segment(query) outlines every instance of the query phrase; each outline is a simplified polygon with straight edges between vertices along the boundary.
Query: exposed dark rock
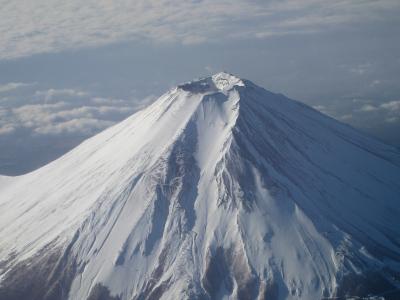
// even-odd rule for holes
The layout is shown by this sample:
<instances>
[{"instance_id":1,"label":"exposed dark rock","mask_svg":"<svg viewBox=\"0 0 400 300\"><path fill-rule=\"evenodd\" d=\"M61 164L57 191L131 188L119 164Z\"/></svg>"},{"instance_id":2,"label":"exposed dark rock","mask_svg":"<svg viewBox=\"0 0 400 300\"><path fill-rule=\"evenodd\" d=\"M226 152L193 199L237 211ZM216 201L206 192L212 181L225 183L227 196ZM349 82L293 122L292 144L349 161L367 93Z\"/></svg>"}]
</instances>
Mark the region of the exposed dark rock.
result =
<instances>
[{"instance_id":1,"label":"exposed dark rock","mask_svg":"<svg viewBox=\"0 0 400 300\"><path fill-rule=\"evenodd\" d=\"M359 275L355 274L351 274L344 276L340 282L335 296L339 299L347 299L350 297L358 297L365 298L373 296L381 296L388 300L396 300L400 299L400 290L386 279L381 273L375 272L370 272L370 273ZM398 274L397 280L400 279Z\"/></svg>"},{"instance_id":2,"label":"exposed dark rock","mask_svg":"<svg viewBox=\"0 0 400 300\"><path fill-rule=\"evenodd\" d=\"M0 300L60 300L67 299L71 284L76 272L77 267L74 259L70 254L70 245L65 249L54 247L51 243L40 251L36 255L29 259L22 261L11 267L2 281L0 288Z\"/></svg>"},{"instance_id":3,"label":"exposed dark rock","mask_svg":"<svg viewBox=\"0 0 400 300\"><path fill-rule=\"evenodd\" d=\"M278 300L279 298L279 290L278 286L274 281L270 280L269 281L260 283L259 291L258 292L259 294L257 299L260 300Z\"/></svg>"},{"instance_id":4,"label":"exposed dark rock","mask_svg":"<svg viewBox=\"0 0 400 300\"><path fill-rule=\"evenodd\" d=\"M118 300L122 299L118 296L111 296L109 289L103 285L99 283L93 287L87 300Z\"/></svg>"},{"instance_id":5,"label":"exposed dark rock","mask_svg":"<svg viewBox=\"0 0 400 300\"><path fill-rule=\"evenodd\" d=\"M205 290L209 296L213 299L221 292L225 291L229 296L233 290L233 284L232 279L229 275L229 266L228 266L225 258L224 249L220 247L215 250L215 252L210 254L209 259L207 263L205 274L202 280L202 284Z\"/></svg>"},{"instance_id":6,"label":"exposed dark rock","mask_svg":"<svg viewBox=\"0 0 400 300\"><path fill-rule=\"evenodd\" d=\"M168 286L169 282L165 280L160 286L156 287L164 271L165 261L169 252L169 248L167 247L162 250L158 260L158 264L156 268L153 272L150 280L148 280L142 292L138 295L133 298L138 300L151 299L156 299L153 297L159 296L160 298Z\"/></svg>"},{"instance_id":7,"label":"exposed dark rock","mask_svg":"<svg viewBox=\"0 0 400 300\"><path fill-rule=\"evenodd\" d=\"M169 285L169 280L163 282L162 283L151 291L145 298L147 300L156 300L160 299L165 292L167 290L168 290L170 283Z\"/></svg>"}]
</instances>

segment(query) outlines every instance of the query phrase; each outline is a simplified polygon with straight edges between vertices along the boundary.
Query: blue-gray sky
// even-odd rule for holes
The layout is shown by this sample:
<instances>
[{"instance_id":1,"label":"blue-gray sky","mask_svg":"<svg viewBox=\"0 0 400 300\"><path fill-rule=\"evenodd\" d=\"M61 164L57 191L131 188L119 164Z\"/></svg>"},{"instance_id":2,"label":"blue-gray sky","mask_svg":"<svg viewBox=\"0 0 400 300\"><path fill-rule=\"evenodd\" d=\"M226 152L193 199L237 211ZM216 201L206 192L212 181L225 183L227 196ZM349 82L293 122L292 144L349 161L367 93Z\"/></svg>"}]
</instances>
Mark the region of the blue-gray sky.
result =
<instances>
[{"instance_id":1,"label":"blue-gray sky","mask_svg":"<svg viewBox=\"0 0 400 300\"><path fill-rule=\"evenodd\" d=\"M19 174L35 168L62 154L84 139L117 122L153 100L175 84L223 70L251 80L267 89L304 102L340 120L372 134L388 143L400 146L400 7L399 0L324 0L262 1L258 0L202 1L148 0L144 1L108 0L65 1L55 0L10 1L0 0L0 174Z\"/></svg>"}]
</instances>

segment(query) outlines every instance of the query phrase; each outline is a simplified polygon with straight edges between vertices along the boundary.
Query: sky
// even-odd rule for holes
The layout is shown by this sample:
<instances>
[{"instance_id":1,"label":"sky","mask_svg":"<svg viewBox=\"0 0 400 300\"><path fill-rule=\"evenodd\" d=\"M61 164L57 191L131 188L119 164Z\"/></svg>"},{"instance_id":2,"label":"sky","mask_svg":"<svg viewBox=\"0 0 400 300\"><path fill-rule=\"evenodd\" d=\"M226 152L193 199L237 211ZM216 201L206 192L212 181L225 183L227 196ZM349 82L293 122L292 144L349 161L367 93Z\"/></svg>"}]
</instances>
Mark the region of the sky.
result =
<instances>
[{"instance_id":1,"label":"sky","mask_svg":"<svg viewBox=\"0 0 400 300\"><path fill-rule=\"evenodd\" d=\"M174 85L223 70L249 80L269 90L303 102L341 121L349 124L387 143L400 147L400 1L396 0L279 0L182 1L170 0L100 0L70 1L50 0L12 1L0 0L0 174L17 175L31 171L62 155L85 139L116 123L149 104Z\"/></svg>"}]
</instances>

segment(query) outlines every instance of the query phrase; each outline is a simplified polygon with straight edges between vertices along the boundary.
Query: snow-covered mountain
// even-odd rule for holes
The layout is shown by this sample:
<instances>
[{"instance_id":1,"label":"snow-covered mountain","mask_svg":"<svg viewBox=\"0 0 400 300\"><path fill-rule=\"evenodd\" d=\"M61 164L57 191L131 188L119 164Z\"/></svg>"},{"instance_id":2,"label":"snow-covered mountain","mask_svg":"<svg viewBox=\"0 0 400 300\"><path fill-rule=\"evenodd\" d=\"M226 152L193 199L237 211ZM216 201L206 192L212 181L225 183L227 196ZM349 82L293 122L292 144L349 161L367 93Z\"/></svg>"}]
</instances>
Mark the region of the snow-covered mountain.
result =
<instances>
[{"instance_id":1,"label":"snow-covered mountain","mask_svg":"<svg viewBox=\"0 0 400 300\"><path fill-rule=\"evenodd\" d=\"M389 299L399 297L400 275L400 154L395 148L379 142L300 103L267 91L250 82L226 73L219 73L211 77L183 84L169 91L148 107L120 123L89 139L59 159L31 173L17 177L0 177L0 299L245 299L317 299L349 296L384 295Z\"/></svg>"}]
</instances>

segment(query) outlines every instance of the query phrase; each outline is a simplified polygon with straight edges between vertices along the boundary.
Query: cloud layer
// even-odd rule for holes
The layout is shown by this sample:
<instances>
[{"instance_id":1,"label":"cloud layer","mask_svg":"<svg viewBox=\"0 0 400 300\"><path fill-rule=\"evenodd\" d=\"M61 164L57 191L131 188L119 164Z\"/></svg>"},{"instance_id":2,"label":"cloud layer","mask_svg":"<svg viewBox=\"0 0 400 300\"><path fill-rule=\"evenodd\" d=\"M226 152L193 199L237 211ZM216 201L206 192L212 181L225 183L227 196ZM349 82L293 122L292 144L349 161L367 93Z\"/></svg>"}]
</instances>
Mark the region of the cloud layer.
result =
<instances>
[{"instance_id":1,"label":"cloud layer","mask_svg":"<svg viewBox=\"0 0 400 300\"><path fill-rule=\"evenodd\" d=\"M64 136L69 135L88 136L92 135L122 119L128 116L152 99L152 97L139 101L134 99L128 100L98 97L88 92L77 89L37 89L38 85L26 83L8 83L0 86L0 135L6 135L13 134L17 131L21 131L28 132L32 135L51 135Z\"/></svg>"},{"instance_id":2,"label":"cloud layer","mask_svg":"<svg viewBox=\"0 0 400 300\"><path fill-rule=\"evenodd\" d=\"M196 0L188 1L166 0L118 0L110 1L106 0L66 1L56 0L14 1L0 0L0 59L10 59L35 54L102 45L118 42L147 40L158 43L172 43L193 44L230 39L251 38L263 39L271 36L292 34L313 33L336 28L350 24L375 23L397 18L400 7L398 0L384 0L380 1L368 0L334 0L330 1L304 0L263 1L259 0Z\"/></svg>"},{"instance_id":3,"label":"cloud layer","mask_svg":"<svg viewBox=\"0 0 400 300\"><path fill-rule=\"evenodd\" d=\"M79 88L52 88L47 85L37 83L11 82L0 85L0 174L11 175L19 175L33 170L55 159L71 149L87 138L112 125L130 115L155 98L148 97L139 101L133 98L123 99L108 97L100 97L97 93Z\"/></svg>"}]
</instances>

